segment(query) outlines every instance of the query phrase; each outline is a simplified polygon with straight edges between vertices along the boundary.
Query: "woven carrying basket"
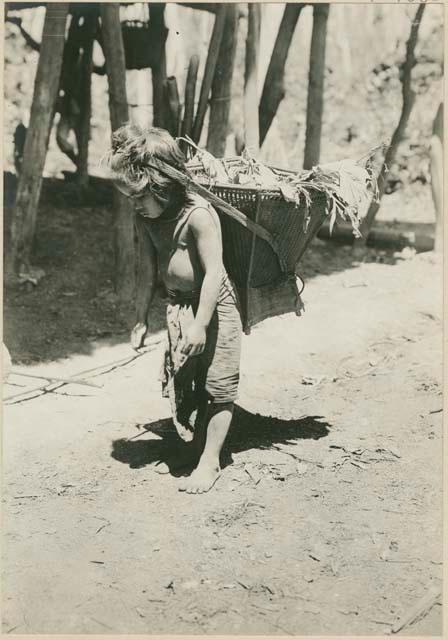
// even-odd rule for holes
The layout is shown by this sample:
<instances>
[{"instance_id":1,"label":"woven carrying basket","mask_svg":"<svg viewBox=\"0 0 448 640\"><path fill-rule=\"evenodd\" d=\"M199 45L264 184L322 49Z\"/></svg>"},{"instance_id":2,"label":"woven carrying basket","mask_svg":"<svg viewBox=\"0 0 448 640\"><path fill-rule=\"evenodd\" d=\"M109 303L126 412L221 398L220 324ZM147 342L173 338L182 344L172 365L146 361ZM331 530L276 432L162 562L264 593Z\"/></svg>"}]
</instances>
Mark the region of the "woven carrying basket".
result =
<instances>
[{"instance_id":1,"label":"woven carrying basket","mask_svg":"<svg viewBox=\"0 0 448 640\"><path fill-rule=\"evenodd\" d=\"M219 213L222 227L224 264L237 289L241 310L244 331L248 334L253 326L270 317L292 312L298 313L300 302L296 277L298 264L306 249L326 218L326 197L323 193L316 191L310 193L312 202L308 211L309 221L305 232L306 205L299 206L284 199L280 189L267 189L250 186L219 184L210 185L201 165L189 163L188 167L195 180L225 203L229 204L269 232L276 244L275 248L253 230L245 227L231 216L215 202L211 202ZM237 159L226 161L226 165L238 163ZM277 174L295 174L285 171L276 171Z\"/></svg>"},{"instance_id":2,"label":"woven carrying basket","mask_svg":"<svg viewBox=\"0 0 448 640\"><path fill-rule=\"evenodd\" d=\"M191 161L187 165L191 177L167 164L154 159L151 163L154 167L182 183L191 191L199 194L212 204L219 214L222 228L224 264L237 289L244 332L249 334L252 327L265 319L287 313L294 312L300 315L301 302L296 277L298 264L306 249L327 217L327 200L325 194L313 189L310 182L310 193L311 203L307 211L305 206L286 201L280 189L217 183L211 183L202 163ZM225 159L226 167L237 166L241 163L241 158ZM277 176L295 176L293 172L275 169Z\"/></svg>"}]
</instances>

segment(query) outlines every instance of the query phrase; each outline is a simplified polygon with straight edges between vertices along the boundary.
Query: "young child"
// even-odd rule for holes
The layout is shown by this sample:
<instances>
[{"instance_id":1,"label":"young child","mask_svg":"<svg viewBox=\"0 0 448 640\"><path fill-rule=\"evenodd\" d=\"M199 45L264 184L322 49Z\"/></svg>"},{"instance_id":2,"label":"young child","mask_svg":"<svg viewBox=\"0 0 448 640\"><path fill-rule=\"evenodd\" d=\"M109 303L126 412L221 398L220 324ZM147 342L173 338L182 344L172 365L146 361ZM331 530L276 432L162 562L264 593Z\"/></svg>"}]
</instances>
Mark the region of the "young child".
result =
<instances>
[{"instance_id":1,"label":"young child","mask_svg":"<svg viewBox=\"0 0 448 640\"><path fill-rule=\"evenodd\" d=\"M161 162L186 174L185 158L178 145L168 132L157 128L144 129L134 124L127 124L114 133L109 163L116 187L134 202L139 248L139 266L137 286L137 322L131 334L131 345L136 349L141 347L148 329L148 315L159 273L168 293L167 319L168 341L163 370L163 392L171 401L174 423L181 438L187 443L180 447L174 460L158 465L160 473L176 467L196 466L190 476L181 482L180 489L192 493L203 493L212 488L220 473L220 454L231 423L238 388L240 352L242 327L235 292L223 265L220 222L216 211L202 198L188 193L183 185L163 173Z\"/></svg>"}]
</instances>

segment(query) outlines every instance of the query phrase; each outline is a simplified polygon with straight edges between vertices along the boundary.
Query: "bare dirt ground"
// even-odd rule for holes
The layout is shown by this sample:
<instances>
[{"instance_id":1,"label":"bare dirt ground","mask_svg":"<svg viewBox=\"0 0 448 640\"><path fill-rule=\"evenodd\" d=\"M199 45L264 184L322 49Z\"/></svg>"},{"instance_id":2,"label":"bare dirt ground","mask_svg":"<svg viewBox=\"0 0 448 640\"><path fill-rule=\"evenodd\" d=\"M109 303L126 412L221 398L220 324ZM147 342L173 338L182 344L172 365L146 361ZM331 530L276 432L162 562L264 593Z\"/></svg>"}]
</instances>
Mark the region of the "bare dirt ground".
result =
<instances>
[{"instance_id":1,"label":"bare dirt ground","mask_svg":"<svg viewBox=\"0 0 448 640\"><path fill-rule=\"evenodd\" d=\"M179 493L177 477L156 475L153 464L166 456L175 441L167 402L161 399L158 381L164 302L159 301L146 353L135 359L127 341L129 314L118 308L111 292L111 216L100 209L42 208L35 259L48 273L35 290L7 290L4 337L19 371L67 376L102 366L88 379L101 387L66 385L31 400L9 399L3 411L3 633L26 633L333 634L384 634L442 578L442 263L431 253L408 258L370 251L358 262L349 249L316 241L304 260L307 312L302 318L286 316L264 322L243 340L241 394L226 453L226 466L213 491L200 497ZM442 612L437 602L424 617L400 633L441 636ZM4 391L5 398L38 385L39 381L12 376Z\"/></svg>"}]
</instances>

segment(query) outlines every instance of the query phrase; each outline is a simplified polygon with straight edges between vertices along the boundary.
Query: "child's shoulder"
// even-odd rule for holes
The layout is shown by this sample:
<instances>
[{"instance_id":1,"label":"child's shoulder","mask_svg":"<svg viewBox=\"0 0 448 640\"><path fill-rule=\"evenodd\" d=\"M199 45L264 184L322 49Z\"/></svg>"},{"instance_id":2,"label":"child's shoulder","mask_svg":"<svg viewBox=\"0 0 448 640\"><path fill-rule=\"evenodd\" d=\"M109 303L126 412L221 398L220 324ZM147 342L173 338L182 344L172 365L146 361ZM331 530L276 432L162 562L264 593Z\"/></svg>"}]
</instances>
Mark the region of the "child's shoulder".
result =
<instances>
[{"instance_id":1,"label":"child's shoulder","mask_svg":"<svg viewBox=\"0 0 448 640\"><path fill-rule=\"evenodd\" d=\"M189 223L195 225L197 224L202 225L211 223L219 220L218 214L214 208L206 199L199 195L195 194L189 198L189 202L185 208L185 215L188 219Z\"/></svg>"},{"instance_id":2,"label":"child's shoulder","mask_svg":"<svg viewBox=\"0 0 448 640\"><path fill-rule=\"evenodd\" d=\"M197 210L204 210L211 211L215 212L215 210L211 204L202 196L198 194L193 194L189 197L188 202L185 208L185 212L190 214Z\"/></svg>"}]
</instances>

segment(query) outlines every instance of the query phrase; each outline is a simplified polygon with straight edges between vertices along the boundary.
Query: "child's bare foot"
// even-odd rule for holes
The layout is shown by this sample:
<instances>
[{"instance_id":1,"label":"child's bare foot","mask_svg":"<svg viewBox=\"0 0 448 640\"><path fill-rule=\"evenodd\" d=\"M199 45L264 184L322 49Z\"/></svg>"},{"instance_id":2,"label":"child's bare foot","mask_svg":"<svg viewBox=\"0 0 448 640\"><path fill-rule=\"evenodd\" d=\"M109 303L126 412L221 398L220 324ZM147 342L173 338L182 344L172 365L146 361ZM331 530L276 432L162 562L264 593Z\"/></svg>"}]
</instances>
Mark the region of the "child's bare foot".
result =
<instances>
[{"instance_id":1,"label":"child's bare foot","mask_svg":"<svg viewBox=\"0 0 448 640\"><path fill-rule=\"evenodd\" d=\"M195 467L198 464L199 454L196 448L191 445L180 448L176 453L175 453L168 457L165 461L161 461L155 465L154 470L160 474L167 474L173 472L180 471L184 469Z\"/></svg>"},{"instance_id":2,"label":"child's bare foot","mask_svg":"<svg viewBox=\"0 0 448 640\"><path fill-rule=\"evenodd\" d=\"M211 489L221 474L221 470L219 465L206 462L201 462L189 477L181 481L179 488L180 491L184 491L191 494L204 493Z\"/></svg>"}]
</instances>

